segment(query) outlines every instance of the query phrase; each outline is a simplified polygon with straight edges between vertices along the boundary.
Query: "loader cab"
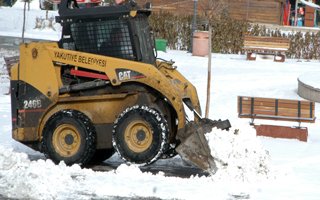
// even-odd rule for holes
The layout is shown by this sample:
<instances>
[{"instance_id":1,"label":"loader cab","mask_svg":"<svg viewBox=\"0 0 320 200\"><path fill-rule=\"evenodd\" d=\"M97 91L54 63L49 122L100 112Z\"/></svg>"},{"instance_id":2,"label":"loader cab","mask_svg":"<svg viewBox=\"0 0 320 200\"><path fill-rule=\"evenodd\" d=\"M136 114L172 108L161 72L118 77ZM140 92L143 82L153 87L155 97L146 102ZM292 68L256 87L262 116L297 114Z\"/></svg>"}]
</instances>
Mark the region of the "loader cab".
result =
<instances>
[{"instance_id":1,"label":"loader cab","mask_svg":"<svg viewBox=\"0 0 320 200\"><path fill-rule=\"evenodd\" d=\"M59 7L59 15L56 19L62 26L62 36L59 42L60 48L96 54L114 57L129 60L152 64L154 64L156 59L155 56L154 38L152 36L148 22L148 18L151 12L150 10L138 8L136 4L132 2L124 5L112 6L105 6L89 8L70 8L70 0L63 0Z\"/></svg>"}]
</instances>

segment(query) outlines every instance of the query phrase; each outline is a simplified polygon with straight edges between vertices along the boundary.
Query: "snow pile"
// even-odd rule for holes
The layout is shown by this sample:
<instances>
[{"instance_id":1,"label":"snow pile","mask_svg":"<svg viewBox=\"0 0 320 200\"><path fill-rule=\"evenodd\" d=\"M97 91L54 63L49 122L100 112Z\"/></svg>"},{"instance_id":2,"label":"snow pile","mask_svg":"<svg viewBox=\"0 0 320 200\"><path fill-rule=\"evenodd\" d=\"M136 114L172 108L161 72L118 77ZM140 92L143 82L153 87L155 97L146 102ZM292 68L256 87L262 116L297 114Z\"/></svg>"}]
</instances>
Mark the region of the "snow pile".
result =
<instances>
[{"instance_id":1,"label":"snow pile","mask_svg":"<svg viewBox=\"0 0 320 200\"><path fill-rule=\"evenodd\" d=\"M154 175L150 173L143 172L135 165L128 166L124 164L119 166L117 170L106 172L97 172L87 169L81 169L77 164L69 167L62 163L55 165L49 160L30 161L26 154L14 152L10 149L5 149L0 144L0 193L2 198L47 200L54 199L109 199L113 196L132 197L156 197L164 199L172 199L176 198L189 199L210 199L212 195L221 196L226 199L225 193L220 191L212 191L212 188L217 188L217 184L207 177L192 177L188 179L184 179L177 177L166 177L161 173ZM201 190L208 191L204 193L200 193Z\"/></svg>"},{"instance_id":2,"label":"snow pile","mask_svg":"<svg viewBox=\"0 0 320 200\"><path fill-rule=\"evenodd\" d=\"M57 166L51 161L47 160L30 161L26 153L18 153L11 150L5 149L0 145L0 190L6 191L6 197L10 198L27 199L31 198L44 199L56 199L56 197L63 195L67 195L70 187L76 187L75 183L72 179L72 174L70 171L76 172L81 170L79 166L75 165L72 167L67 167L62 163Z\"/></svg>"},{"instance_id":3,"label":"snow pile","mask_svg":"<svg viewBox=\"0 0 320 200\"><path fill-rule=\"evenodd\" d=\"M155 175L148 172L142 172L137 165L130 165L122 164L115 170L107 172L95 172L89 169L81 169L77 164L70 167L66 166L63 162L58 165L49 160L44 160L30 161L26 153L18 153L13 150L0 145L0 192L5 198L24 199L91 199L91 197L102 198L109 198L113 196L132 197L156 197L166 199L178 198L187 199L210 199L213 195L219 199L227 199L229 195L242 195L247 190L239 186L238 182L246 185L248 180L253 181L255 176L260 175L265 178L268 172L268 157L265 151L261 147L257 139L250 135L247 130L234 135L232 131L223 131L214 129L211 134L207 134L211 146L214 145L212 152L218 158L229 165L220 165L217 173L211 177L204 177L192 176L187 179L176 177L167 177L161 172ZM229 194L225 192L223 188L226 183L228 187ZM1 192L5 190L5 194Z\"/></svg>"},{"instance_id":4,"label":"snow pile","mask_svg":"<svg viewBox=\"0 0 320 200\"><path fill-rule=\"evenodd\" d=\"M243 126L240 130L236 130L224 131L214 128L211 133L206 134L209 144L211 151L212 156L216 159L218 170L213 178L216 180L233 179L234 181L249 182L253 182L268 178L270 170L270 157L267 151L263 147L260 142L257 138L255 134L255 130L251 127L246 128Z\"/></svg>"}]
</instances>

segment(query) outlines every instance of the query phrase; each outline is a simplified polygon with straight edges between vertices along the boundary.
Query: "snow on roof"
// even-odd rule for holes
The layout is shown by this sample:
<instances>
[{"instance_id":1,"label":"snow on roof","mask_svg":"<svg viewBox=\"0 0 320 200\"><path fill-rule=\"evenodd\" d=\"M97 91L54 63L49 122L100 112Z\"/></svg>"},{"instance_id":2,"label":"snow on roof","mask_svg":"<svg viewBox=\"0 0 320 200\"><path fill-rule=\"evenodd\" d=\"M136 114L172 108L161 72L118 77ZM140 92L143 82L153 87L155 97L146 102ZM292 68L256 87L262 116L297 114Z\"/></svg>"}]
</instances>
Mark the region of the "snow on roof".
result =
<instances>
[{"instance_id":1,"label":"snow on roof","mask_svg":"<svg viewBox=\"0 0 320 200\"><path fill-rule=\"evenodd\" d=\"M300 0L300 2L306 5L316 9L319 10L320 10L320 6L314 3L304 0Z\"/></svg>"}]
</instances>

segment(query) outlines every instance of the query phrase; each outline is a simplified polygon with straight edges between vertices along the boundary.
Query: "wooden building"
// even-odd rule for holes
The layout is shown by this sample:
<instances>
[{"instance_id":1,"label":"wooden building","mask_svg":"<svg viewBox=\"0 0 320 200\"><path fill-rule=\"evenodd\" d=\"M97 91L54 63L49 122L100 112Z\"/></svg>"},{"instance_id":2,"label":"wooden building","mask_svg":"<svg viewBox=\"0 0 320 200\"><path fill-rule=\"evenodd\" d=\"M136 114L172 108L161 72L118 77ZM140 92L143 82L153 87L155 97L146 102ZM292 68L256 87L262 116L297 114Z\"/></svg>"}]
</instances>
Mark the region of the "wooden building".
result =
<instances>
[{"instance_id":1,"label":"wooden building","mask_svg":"<svg viewBox=\"0 0 320 200\"><path fill-rule=\"evenodd\" d=\"M247 20L251 22L263 23L274 24L282 25L283 19L283 10L287 0L224 0L225 6L231 16L237 19ZM169 12L180 15L183 14L188 14L192 15L194 11L194 0L136 0L141 6L147 2L151 2L152 4L153 11L157 12L164 11ZM201 15L205 12L206 6L210 0L198 0L198 14Z\"/></svg>"},{"instance_id":2,"label":"wooden building","mask_svg":"<svg viewBox=\"0 0 320 200\"><path fill-rule=\"evenodd\" d=\"M296 25L299 25L309 27L320 27L320 0L295 0L295 5L292 5L293 4L293 0L289 1L293 7L293 9L291 9L291 16L293 12L294 13L295 9L297 12L297 18L302 20L302 23L298 24L296 20Z\"/></svg>"},{"instance_id":3,"label":"wooden building","mask_svg":"<svg viewBox=\"0 0 320 200\"><path fill-rule=\"evenodd\" d=\"M231 1L233 0L228 0L228 9L231 16L238 19L243 19L252 22L262 23L275 24L281 25L283 20L283 8L285 4L285 0L237 0Z\"/></svg>"}]
</instances>

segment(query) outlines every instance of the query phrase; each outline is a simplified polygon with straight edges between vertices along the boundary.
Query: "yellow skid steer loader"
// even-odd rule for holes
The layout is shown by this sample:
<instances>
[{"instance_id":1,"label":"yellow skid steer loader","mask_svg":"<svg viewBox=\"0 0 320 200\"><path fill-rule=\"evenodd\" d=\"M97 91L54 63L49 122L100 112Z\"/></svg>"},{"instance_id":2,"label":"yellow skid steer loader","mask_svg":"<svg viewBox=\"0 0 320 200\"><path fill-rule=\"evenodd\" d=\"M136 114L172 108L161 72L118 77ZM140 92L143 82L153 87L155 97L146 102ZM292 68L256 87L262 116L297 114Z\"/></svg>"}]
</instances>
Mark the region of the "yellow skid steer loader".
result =
<instances>
[{"instance_id":1,"label":"yellow skid steer loader","mask_svg":"<svg viewBox=\"0 0 320 200\"><path fill-rule=\"evenodd\" d=\"M112 156L117 151L126 162L143 165L149 164L160 158L168 158L174 156L178 153L182 158L204 170L212 171L216 168L206 140L204 134L211 131L212 127L223 129L228 129L230 125L229 121L214 121L201 118L201 111L197 94L195 87L178 72L173 63L157 59L155 55L154 41L148 23L148 17L152 11L145 8L139 8L133 1L124 5L88 8L77 8L76 1L63 0L59 7L59 15L56 19L62 26L62 36L60 42L37 42L20 44L20 60L11 70L11 85L13 138L22 143L42 152L56 163L63 161L70 166L75 163L85 165L102 162ZM193 121L189 122L186 116L185 107L191 109L195 116Z\"/></svg>"}]
</instances>

